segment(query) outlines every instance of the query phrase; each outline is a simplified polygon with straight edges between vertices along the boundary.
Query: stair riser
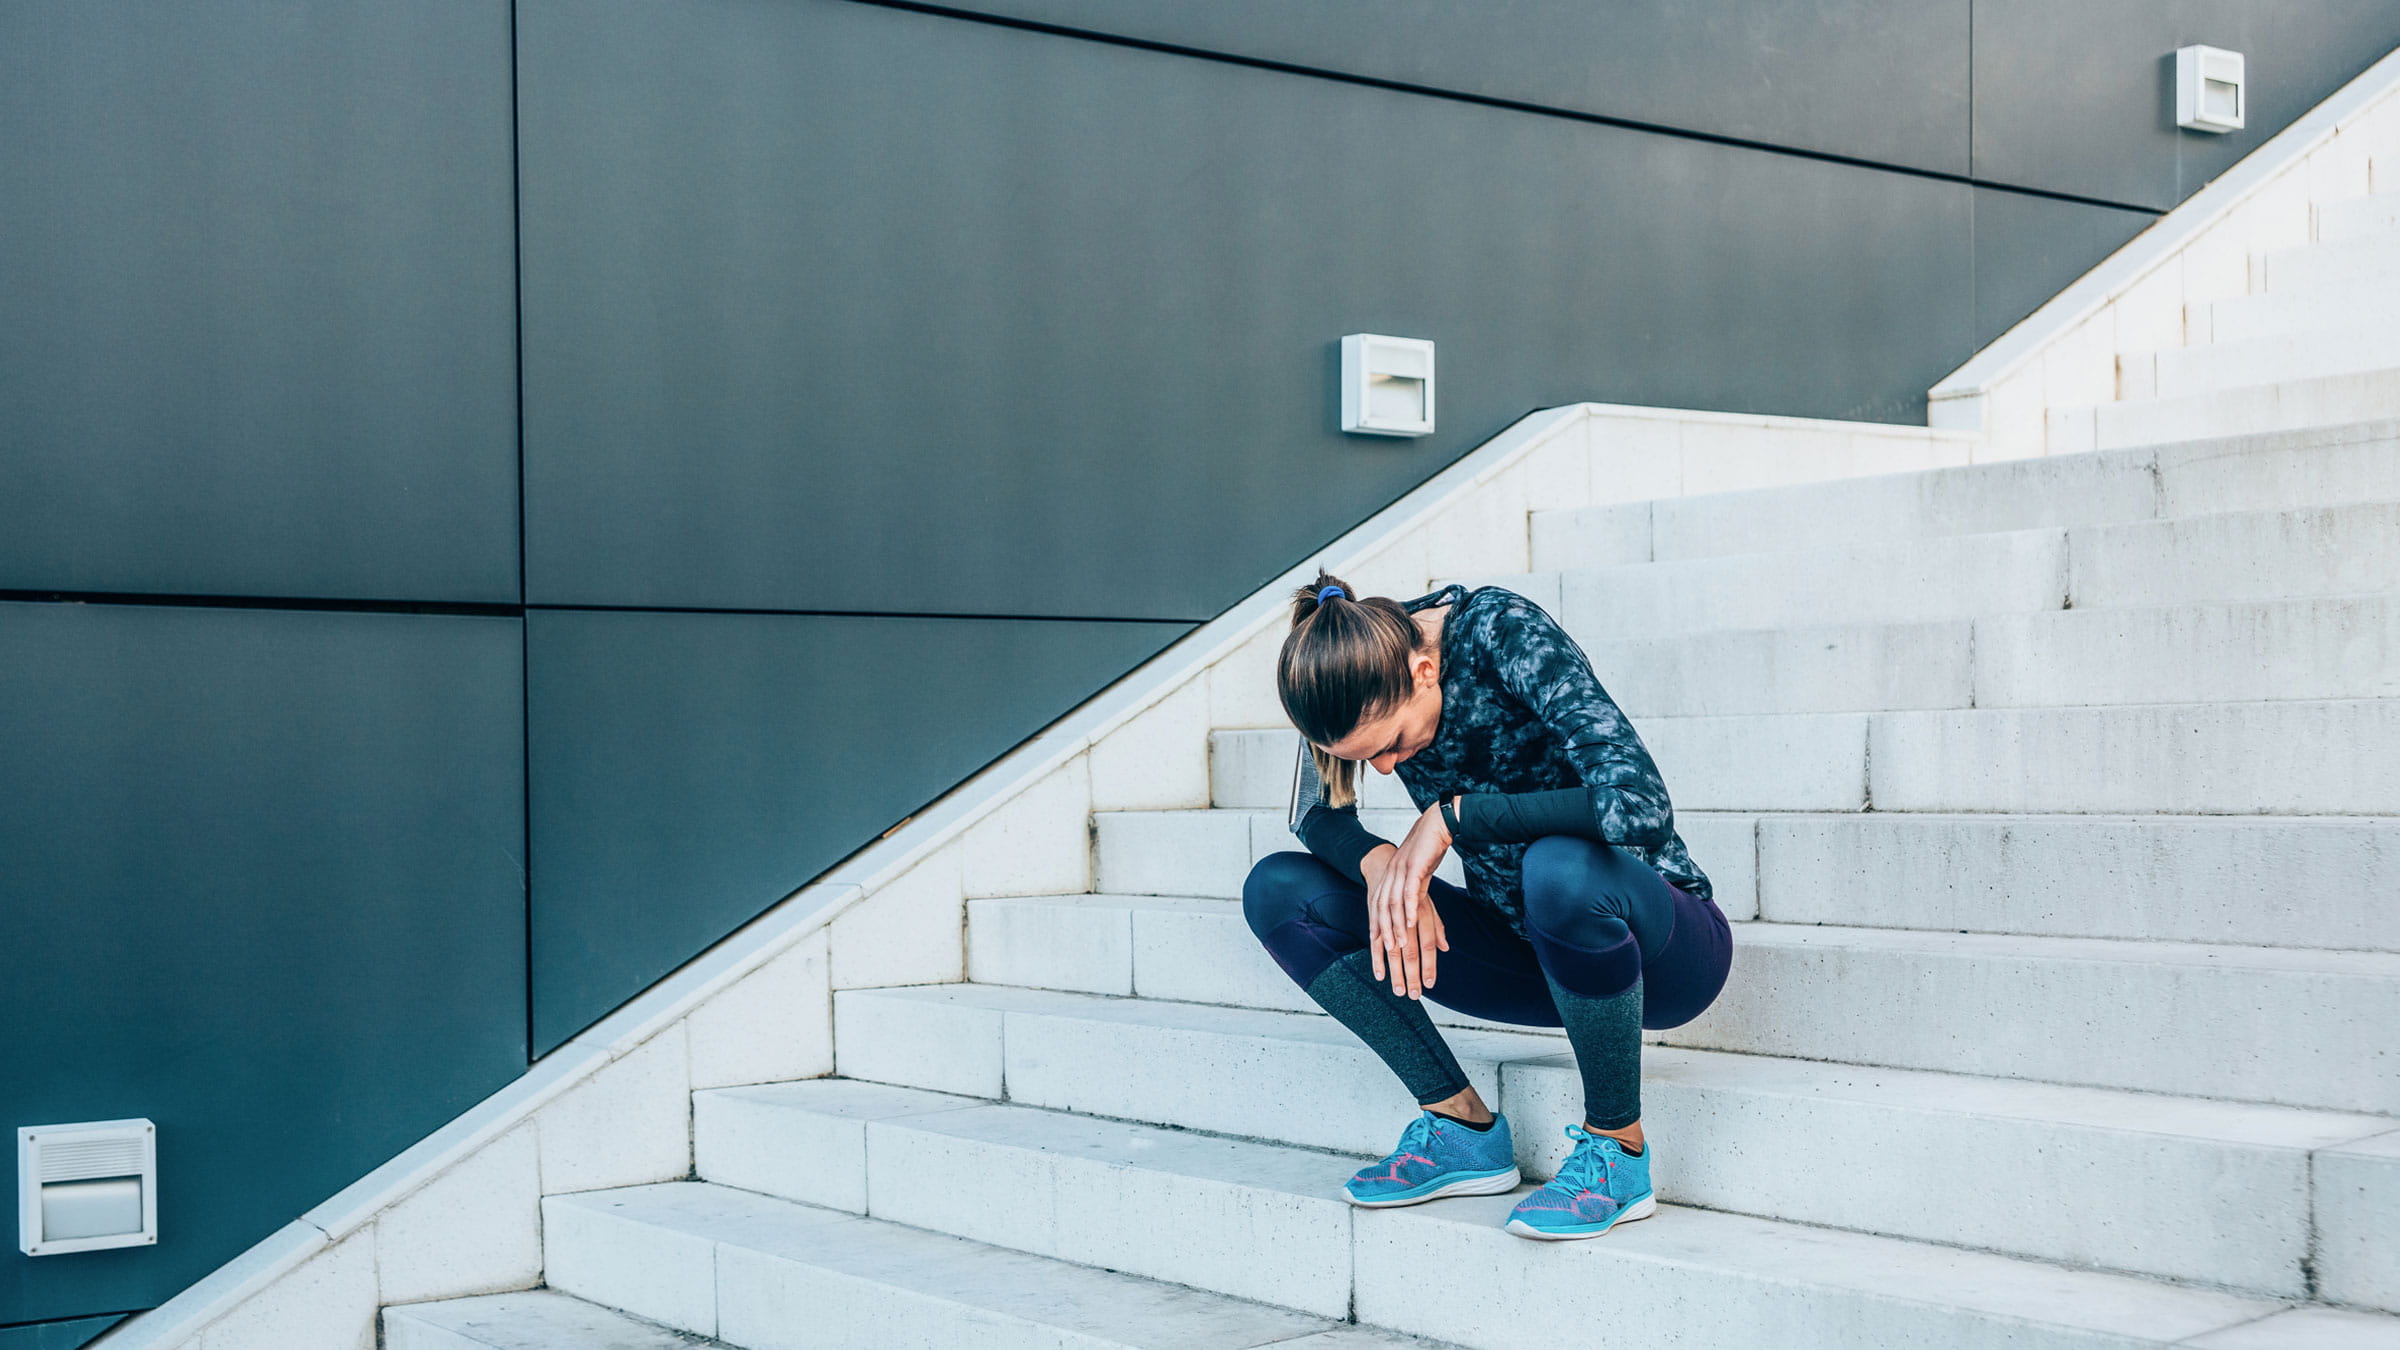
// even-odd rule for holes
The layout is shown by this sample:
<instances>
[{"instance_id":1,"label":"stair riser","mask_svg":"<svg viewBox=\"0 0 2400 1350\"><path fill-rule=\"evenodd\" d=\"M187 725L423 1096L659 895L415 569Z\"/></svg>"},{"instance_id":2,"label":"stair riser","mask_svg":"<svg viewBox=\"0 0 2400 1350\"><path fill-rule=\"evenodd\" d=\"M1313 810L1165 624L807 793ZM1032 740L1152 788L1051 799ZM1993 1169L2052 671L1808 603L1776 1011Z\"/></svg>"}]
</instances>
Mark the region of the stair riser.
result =
<instances>
[{"instance_id":1,"label":"stair riser","mask_svg":"<svg viewBox=\"0 0 2400 1350\"><path fill-rule=\"evenodd\" d=\"M2089 607L2266 601L2400 591L2400 504L2369 503L2288 511L2249 511L2052 532L2041 530L1568 571L1560 575L1556 618L1580 639L1656 639L1726 629L1768 629L1967 620L2001 614Z\"/></svg>"},{"instance_id":2,"label":"stair riser","mask_svg":"<svg viewBox=\"0 0 2400 1350\"><path fill-rule=\"evenodd\" d=\"M1573 632L1611 696L1636 718L2104 704L2386 697L2400 695L2400 598L2374 598L2053 611L1944 623L1721 632L1657 640L1613 641Z\"/></svg>"},{"instance_id":3,"label":"stair riser","mask_svg":"<svg viewBox=\"0 0 2400 1350\"><path fill-rule=\"evenodd\" d=\"M1250 867L1261 857L1302 846L1284 822L1280 799L1269 810L1096 813L1098 890L1105 894L1239 897ZM1417 811L1371 808L1360 812L1361 825L1377 836L1398 843L1416 819ZM1463 886L1463 872L1455 856L1438 867L1436 875ZM1370 800L1396 788L1397 780L1368 772L1379 784Z\"/></svg>"},{"instance_id":4,"label":"stair riser","mask_svg":"<svg viewBox=\"0 0 2400 1350\"><path fill-rule=\"evenodd\" d=\"M2316 209L2316 238L2322 242L2336 242L2400 230L2400 192L2319 204Z\"/></svg>"},{"instance_id":5,"label":"stair riser","mask_svg":"<svg viewBox=\"0 0 2400 1350\"><path fill-rule=\"evenodd\" d=\"M971 1077L999 1078L1005 1053L1007 1100L1015 1103L1243 1136L1370 1156L1381 1156L1417 1107L1385 1066L1339 1024L1319 1014L1305 1029L1314 1041L1286 1043L1172 1026L1118 1023L950 1005L933 1007L853 989L836 994L837 1018L845 1020L842 1075L945 1092ZM1553 1036L1453 1029L1444 1034L1469 1079L1488 1100L1497 1098L1499 1060L1555 1054L1563 1042ZM953 1046L972 1046L979 1061L971 1075L956 1064L930 1064L920 1048L937 1025ZM1174 1064L1173 1074L1129 1074L1126 1065Z\"/></svg>"},{"instance_id":6,"label":"stair riser","mask_svg":"<svg viewBox=\"0 0 2400 1350\"><path fill-rule=\"evenodd\" d=\"M1762 916L1773 922L2400 952L2400 907L2375 901L2400 871L2400 822L2375 819L2128 818L1921 816L1880 812L1850 817L1762 817L1758 834Z\"/></svg>"},{"instance_id":7,"label":"stair riser","mask_svg":"<svg viewBox=\"0 0 2400 1350\"><path fill-rule=\"evenodd\" d=\"M1895 811L2062 813L2319 813L2400 814L2400 703L2368 701L2148 705L1645 719L1637 727L1679 811L1844 811L1865 807ZM1213 789L1219 807L1259 809L1279 806L1269 782L1218 777ZM1231 737L1290 740L1290 732L1217 732L1220 745Z\"/></svg>"},{"instance_id":8,"label":"stair riser","mask_svg":"<svg viewBox=\"0 0 2400 1350\"><path fill-rule=\"evenodd\" d=\"M1834 1287L1798 1278L1731 1278L1708 1263L1709 1252L1733 1246L1719 1230L1744 1230L1754 1221L1690 1210L1672 1211L1651 1222L1680 1223L1680 1231L1561 1243L1529 1259L1522 1240L1499 1227L1505 1204L1461 1199L1437 1216L1362 1214L1356 1245L1357 1316L1362 1320L1489 1350L1516 1350L1535 1345L1684 1346L1774 1346L1781 1350L1855 1350L1862 1346L1941 1346L1949 1350L2093 1350L2156 1346L2189 1333L2265 1314L2229 1300L2218 1321L2161 1320L2150 1334L2059 1327L1970 1309L1937 1291L1915 1297ZM1775 1234L1776 1245L1790 1241L1789 1266L1821 1262L1800 1234ZM2071 1285L2073 1272L2061 1272L2054 1308L2067 1309L2094 1295ZM1973 1268L1975 1254L1961 1253L1949 1259ZM1779 1257L1746 1251L1762 1264L1776 1264ZM1593 1341L1593 1328L1607 1328L1605 1341Z\"/></svg>"},{"instance_id":9,"label":"stair riser","mask_svg":"<svg viewBox=\"0 0 2400 1350\"><path fill-rule=\"evenodd\" d=\"M1559 603L1550 610L1570 632L1630 638L1657 638L1722 629L1756 629L1968 619L1985 614L2061 608L2067 585L2067 547L2064 532L2038 530L1823 549L1787 554L1759 554L1564 571L1559 578ZM1546 558L1535 558L1536 570L1550 570Z\"/></svg>"},{"instance_id":10,"label":"stair riser","mask_svg":"<svg viewBox=\"0 0 2400 1350\"><path fill-rule=\"evenodd\" d=\"M2239 296L2208 303L2205 317L2195 314L2199 329L2190 336L2193 342L2239 341L2279 335L2344 330L2357 327L2363 317L2400 303L2400 277L2380 274L2363 276L2344 283L2318 287L2298 287L2266 293Z\"/></svg>"},{"instance_id":11,"label":"stair riser","mask_svg":"<svg viewBox=\"0 0 2400 1350\"><path fill-rule=\"evenodd\" d=\"M2163 398L2193 396L2236 387L2400 366L2400 329L2352 329L2330 333L2285 333L2240 341L2162 350L2157 354L2155 396Z\"/></svg>"},{"instance_id":12,"label":"stair riser","mask_svg":"<svg viewBox=\"0 0 2400 1350\"><path fill-rule=\"evenodd\" d=\"M2400 1114L2400 1061L2363 1054L2400 1024L2400 978L1972 953L1939 954L1788 942L1747 942L1737 929L1733 973L1720 997L1698 1020L1664 1034L1669 1044L1756 1054L1930 1069L2342 1110Z\"/></svg>"},{"instance_id":13,"label":"stair riser","mask_svg":"<svg viewBox=\"0 0 2400 1350\"><path fill-rule=\"evenodd\" d=\"M1667 499L1628 505L1533 512L1530 518L1534 565L1548 571L1840 547L1865 539L1889 542L2052 527L2128 523L2214 512L2294 509L2400 499L2400 426L2386 422L2131 448L2097 454L2038 457L1969 467ZM2203 345L2157 353L2162 373L2188 362L2221 362L2238 347ZM2320 346L2327 341L2315 327L2303 333L2258 340L2272 344Z\"/></svg>"},{"instance_id":14,"label":"stair riser","mask_svg":"<svg viewBox=\"0 0 2400 1350\"><path fill-rule=\"evenodd\" d=\"M2400 814L2400 704L2387 700L1889 713L1876 716L1872 736L1872 793L1876 810L1916 812Z\"/></svg>"},{"instance_id":15,"label":"stair riser","mask_svg":"<svg viewBox=\"0 0 2400 1350\"><path fill-rule=\"evenodd\" d=\"M1131 1167L1037 1149L1011 1148L878 1122L868 1127L871 1209L883 1218L1046 1255L1339 1318L1348 1314L1350 1206L1339 1197L1338 1185L1357 1161L1327 1154L1316 1195L1303 1195ZM1173 1223L1172 1241L1161 1241L1161 1222Z\"/></svg>"},{"instance_id":16,"label":"stair riser","mask_svg":"<svg viewBox=\"0 0 2400 1350\"><path fill-rule=\"evenodd\" d=\"M1649 1051L1642 1089L1645 1136L1657 1150L1652 1176L1665 1200L1686 1204L2235 1287L2276 1297L2304 1297L2310 1190L2306 1151L1970 1113L1937 1099L1901 1106L1784 1093L1735 1091L1680 1079L1674 1052ZM1520 1131L1538 1121L1550 1125L1520 1138L1535 1175L1552 1176L1571 1145L1554 1123L1580 1119L1583 1088L1570 1056L1558 1061L1504 1065L1505 1108Z\"/></svg>"},{"instance_id":17,"label":"stair riser","mask_svg":"<svg viewBox=\"0 0 2400 1350\"><path fill-rule=\"evenodd\" d=\"M2250 819L1915 816L1879 812L1854 816L1769 816L1755 819L1764 878L1763 916L1770 922L2400 952L2400 907L2373 902L2400 868L2400 822L2377 818ZM971 904L969 938L977 982L1307 1012L1316 1008L1270 960L1232 900L1165 909L988 899ZM1437 1023L1486 1025L1435 1004L1428 1007Z\"/></svg>"},{"instance_id":18,"label":"stair riser","mask_svg":"<svg viewBox=\"0 0 2400 1350\"><path fill-rule=\"evenodd\" d=\"M1661 1142L1653 1178L1665 1200L2230 1285L2286 1296L2300 1294L2310 1225L2306 1147L2373 1129L2371 1122L2344 1117L2291 1144L2251 1144L2173 1134L2175 1102L2132 1129L1978 1113L1948 1094L1946 1077L1884 1094L1818 1095L1760 1065L1755 1086L1730 1081L1726 1059L1655 1048L1646 1055L1643 1108L1647 1134ZM980 1217L945 1220L936 1195L877 1214L1052 1255L1052 1211L1033 1201L1049 1190L1019 1173L1050 1164L951 1139L903 1171L1014 1178L981 1203L959 1202ZM1190 1084L1181 1105L1136 1091L1088 1091L1079 1110L1191 1126L1211 1095L1255 1097L1257 1083L1306 1084L1335 1052L1367 1077L1393 1081L1360 1043L1312 1046L1252 1035L1219 1059L1247 1066L1236 1094L1209 1080ZM1536 1180L1553 1174L1569 1148L1560 1127L1582 1117L1582 1091L1571 1053L1511 1059L1500 1067L1500 1105L1513 1122L1520 1166ZM1280 1108L1257 1103L1245 1114L1214 1113L1211 1130L1320 1146L1344 1105L1334 1097L1345 1075L1325 1080L1323 1096ZM1154 1062L1174 1032L1119 1025L1080 1039L1083 1077L1108 1080L1111 1064ZM1790 1167L1794 1140L1841 1140L1844 1153L1876 1160L1871 1170ZM1382 1152L1409 1110L1404 1101L1366 1124L1357 1153ZM1137 1272L1237 1293L1224 1272L1203 1278L1171 1265ZM1141 1174L1111 1167L1090 1194L1146 1185ZM940 1120L910 1117L868 1127L913 1135L940 1131ZM1209 1210L1257 1223L1227 1201ZM2050 1198L2040 1207L2010 1202L2031 1193ZM769 1164L725 1179L741 1185ZM1350 1170L1330 1164L1329 1186ZM1128 1195L1131 1208L1160 1212ZM794 1133L784 1151L811 1137Z\"/></svg>"},{"instance_id":19,"label":"stair riser","mask_svg":"<svg viewBox=\"0 0 2400 1350\"><path fill-rule=\"evenodd\" d=\"M2371 283L2373 279L2390 277L2400 281L2400 235L2371 231L2349 239L2327 240L2267 253L2259 262L2264 291L2272 293L2315 289L2326 290Z\"/></svg>"},{"instance_id":20,"label":"stair riser","mask_svg":"<svg viewBox=\"0 0 2400 1350\"><path fill-rule=\"evenodd\" d=\"M1985 708L2141 703L2186 703L2400 697L2400 597L2370 598L2062 611L1979 619L1974 628L1973 703Z\"/></svg>"},{"instance_id":21,"label":"stair riser","mask_svg":"<svg viewBox=\"0 0 2400 1350\"><path fill-rule=\"evenodd\" d=\"M1534 511L1530 517L1533 564L1544 570L1573 570L1636 563L1837 547L1865 538L1889 541L2155 518L2159 487L2146 452L2122 452L2115 455L2021 460L1998 464L1673 498L1626 506Z\"/></svg>"},{"instance_id":22,"label":"stair riser","mask_svg":"<svg viewBox=\"0 0 2400 1350\"><path fill-rule=\"evenodd\" d=\"M1712 881L1728 918L1888 927L2400 951L2400 907L2373 903L2400 869L2400 823L2372 817L2229 818L1907 814L1880 812L1825 815L1678 815L1678 828ZM1088 926L1027 939L1030 943L1109 943L1110 955L1088 963L1072 951L1034 954L1041 966L1011 965L1017 975L1064 971L1102 993L1127 993L1136 973L1126 964L1143 941L1170 953L1189 950L1183 926L1206 917L1134 915L1131 937L1094 936ZM1101 865L1113 871L1112 849L1143 858L1168 853L1196 856L1223 812L1100 813ZM1226 995L1201 1001L1249 1003L1253 989L1284 997L1263 968L1244 980L1249 956L1227 962ZM1160 876L1162 894L1187 875L1224 874L1223 899L1237 899L1248 860L1228 858ZM1156 989L1171 988L1175 963L1148 966L1142 976ZM1228 944L1255 946L1245 927L1227 926ZM997 982L1083 987L1010 977Z\"/></svg>"},{"instance_id":23,"label":"stair riser","mask_svg":"<svg viewBox=\"0 0 2400 1350\"><path fill-rule=\"evenodd\" d=\"M1301 850L1300 842L1284 827L1279 813L1225 810L1178 812L1102 812L1095 815L1100 891L1108 894L1240 898L1243 882L1255 861L1275 852ZM1733 919L1755 917L1752 816L1677 811L1677 829L1711 880L1715 902ZM1362 824L1381 837L1398 840L1410 816L1391 817L1362 812ZM1252 822L1247 855L1232 841L1238 832L1225 826L1223 816L1243 816ZM1455 856L1446 859L1436 874L1460 885Z\"/></svg>"},{"instance_id":24,"label":"stair riser","mask_svg":"<svg viewBox=\"0 0 2400 1350\"><path fill-rule=\"evenodd\" d=\"M2400 1313L2400 1240L2393 1231L2395 1216L2400 1216L2400 1132L2316 1154L2314 1175L2318 1193L2318 1250L2319 1298Z\"/></svg>"},{"instance_id":25,"label":"stair riser","mask_svg":"<svg viewBox=\"0 0 2400 1350\"><path fill-rule=\"evenodd\" d=\"M737 1222L722 1241L656 1224L607 1218L581 1204L545 1206L545 1255L551 1286L747 1350L878 1350L882 1347L995 1346L1015 1350L1129 1350L1155 1342L1067 1329L1076 1318L1074 1294L1108 1296L1081 1279L1038 1318L980 1307L945 1296L945 1287L927 1287L922 1268L912 1272L915 1288L776 1251L780 1227ZM919 1237L925 1260L948 1262L945 1284L993 1286L1033 1274L1022 1256ZM1266 1323L1294 1336L1317 1326L1288 1313L1229 1305L1233 1316ZM1182 1312L1208 1318L1204 1295L1166 1291ZM852 1216L828 1212L814 1223L860 1225ZM775 1223L788 1224L798 1212L785 1210Z\"/></svg>"},{"instance_id":26,"label":"stair riser","mask_svg":"<svg viewBox=\"0 0 2400 1350\"><path fill-rule=\"evenodd\" d=\"M2400 405L2400 373L2389 369L2225 390L2202 395L2097 406L2093 447L2103 451L2132 446L2352 423L2387 417ZM2355 322L2355 309L2346 322Z\"/></svg>"},{"instance_id":27,"label":"stair riser","mask_svg":"<svg viewBox=\"0 0 2400 1350\"><path fill-rule=\"evenodd\" d=\"M718 1335L717 1244L709 1238L602 1213L589 1205L549 1197L543 1203L544 1281L549 1287L696 1335Z\"/></svg>"}]
</instances>

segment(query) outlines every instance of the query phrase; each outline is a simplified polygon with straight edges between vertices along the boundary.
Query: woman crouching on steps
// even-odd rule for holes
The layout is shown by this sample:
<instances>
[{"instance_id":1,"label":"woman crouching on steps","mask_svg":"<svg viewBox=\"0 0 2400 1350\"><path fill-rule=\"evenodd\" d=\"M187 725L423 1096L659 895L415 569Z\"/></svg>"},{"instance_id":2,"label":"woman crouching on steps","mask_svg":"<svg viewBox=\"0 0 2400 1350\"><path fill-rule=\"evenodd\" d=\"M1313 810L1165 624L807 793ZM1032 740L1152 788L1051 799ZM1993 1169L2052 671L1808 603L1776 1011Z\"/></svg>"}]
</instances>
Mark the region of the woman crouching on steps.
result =
<instances>
[{"instance_id":1,"label":"woman crouching on steps","mask_svg":"<svg viewBox=\"0 0 2400 1350\"><path fill-rule=\"evenodd\" d=\"M1584 1083L1584 1121L1565 1127L1576 1146L1553 1180L1514 1207L1508 1231L1543 1239L1591 1237L1655 1211L1639 1103L1640 1032L1687 1023L1714 1000L1730 970L1731 930L1673 826L1671 803L1650 756L1573 641L1540 606L1504 588L1450 586L1412 601L1357 596L1324 573L1295 594L1293 625L1277 661L1280 701L1304 739L1292 827L1309 851L1276 853L1255 864L1243 889L1246 920L1284 972L1387 1062L1422 1107L1388 1158L1355 1174L1344 1187L1353 1204L1377 1207L1512 1190L1520 1181L1508 1124L1477 1095L1420 1000L1498 1022L1565 1028ZM1421 814L1398 845L1369 834L1357 820L1357 761L1399 776ZM1466 890L1432 875L1451 847L1461 853Z\"/></svg>"}]
</instances>

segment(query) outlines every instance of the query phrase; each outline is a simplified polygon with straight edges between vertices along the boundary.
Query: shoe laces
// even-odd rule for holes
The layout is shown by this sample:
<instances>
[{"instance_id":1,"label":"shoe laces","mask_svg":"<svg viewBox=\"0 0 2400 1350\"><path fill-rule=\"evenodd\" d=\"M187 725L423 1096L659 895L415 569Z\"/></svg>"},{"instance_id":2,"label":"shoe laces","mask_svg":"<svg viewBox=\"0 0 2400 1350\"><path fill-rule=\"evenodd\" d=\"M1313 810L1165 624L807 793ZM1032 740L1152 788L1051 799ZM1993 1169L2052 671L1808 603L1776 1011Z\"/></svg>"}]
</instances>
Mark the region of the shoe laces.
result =
<instances>
[{"instance_id":1,"label":"shoe laces","mask_svg":"<svg viewBox=\"0 0 2400 1350\"><path fill-rule=\"evenodd\" d=\"M1595 1192L1605 1191L1605 1177L1609 1167L1608 1151L1602 1142L1603 1136L1593 1135L1576 1123L1565 1126L1565 1133L1579 1142L1555 1174L1555 1179L1560 1183Z\"/></svg>"}]
</instances>

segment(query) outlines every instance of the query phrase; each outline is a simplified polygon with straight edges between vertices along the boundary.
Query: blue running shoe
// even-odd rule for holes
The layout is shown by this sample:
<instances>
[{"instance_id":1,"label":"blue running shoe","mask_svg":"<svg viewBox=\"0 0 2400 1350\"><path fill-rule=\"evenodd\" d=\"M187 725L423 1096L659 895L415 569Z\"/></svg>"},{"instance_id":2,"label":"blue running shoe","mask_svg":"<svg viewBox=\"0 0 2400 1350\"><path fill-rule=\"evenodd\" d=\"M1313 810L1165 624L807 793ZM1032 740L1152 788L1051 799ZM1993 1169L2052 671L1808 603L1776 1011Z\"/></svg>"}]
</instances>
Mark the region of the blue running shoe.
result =
<instances>
[{"instance_id":1,"label":"blue running shoe","mask_svg":"<svg viewBox=\"0 0 2400 1350\"><path fill-rule=\"evenodd\" d=\"M1627 1155L1615 1139L1590 1133L1580 1123L1567 1125L1564 1133L1579 1142L1551 1181L1516 1204L1506 1225L1507 1231L1535 1239L1570 1239L1597 1236L1617 1224L1642 1219L1655 1212L1656 1203L1650 1178L1650 1145L1639 1156Z\"/></svg>"},{"instance_id":2,"label":"blue running shoe","mask_svg":"<svg viewBox=\"0 0 2400 1350\"><path fill-rule=\"evenodd\" d=\"M1406 1127L1394 1152L1379 1163L1359 1171L1343 1187L1351 1203L1365 1207L1385 1207L1412 1204L1452 1195L1498 1194L1514 1188L1520 1180L1506 1117L1497 1115L1489 1131L1477 1131L1437 1113L1424 1110Z\"/></svg>"}]
</instances>

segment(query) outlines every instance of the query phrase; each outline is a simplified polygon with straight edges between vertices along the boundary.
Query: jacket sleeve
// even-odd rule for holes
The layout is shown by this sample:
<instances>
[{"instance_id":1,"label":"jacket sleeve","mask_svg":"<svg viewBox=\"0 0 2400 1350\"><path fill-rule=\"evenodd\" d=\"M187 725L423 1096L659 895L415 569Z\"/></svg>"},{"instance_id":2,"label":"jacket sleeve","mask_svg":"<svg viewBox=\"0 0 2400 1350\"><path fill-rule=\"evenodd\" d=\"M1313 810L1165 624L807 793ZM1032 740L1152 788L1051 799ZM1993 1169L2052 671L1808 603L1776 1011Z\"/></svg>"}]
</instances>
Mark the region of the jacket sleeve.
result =
<instances>
[{"instance_id":1,"label":"jacket sleeve","mask_svg":"<svg viewBox=\"0 0 2400 1350\"><path fill-rule=\"evenodd\" d=\"M1295 829L1295 833L1310 852L1328 863L1343 875L1364 884L1362 859L1375 849L1389 842L1367 830L1359 821L1355 807L1333 808L1320 802L1311 807Z\"/></svg>"},{"instance_id":2,"label":"jacket sleeve","mask_svg":"<svg viewBox=\"0 0 2400 1350\"><path fill-rule=\"evenodd\" d=\"M1583 651L1552 617L1531 601L1512 594L1494 618L1493 646L1498 682L1555 734L1586 789L1594 836L1606 842L1652 848L1664 846L1673 835L1673 808L1655 764L1627 718L1599 684ZM1471 798L1476 815L1495 824L1505 802L1477 803Z\"/></svg>"},{"instance_id":3,"label":"jacket sleeve","mask_svg":"<svg viewBox=\"0 0 2400 1350\"><path fill-rule=\"evenodd\" d=\"M1307 849L1344 875L1363 884L1362 859L1375 848L1389 842L1367 830L1359 820L1356 805L1334 809L1323 800L1323 783L1305 741L1299 745L1286 824Z\"/></svg>"}]
</instances>

